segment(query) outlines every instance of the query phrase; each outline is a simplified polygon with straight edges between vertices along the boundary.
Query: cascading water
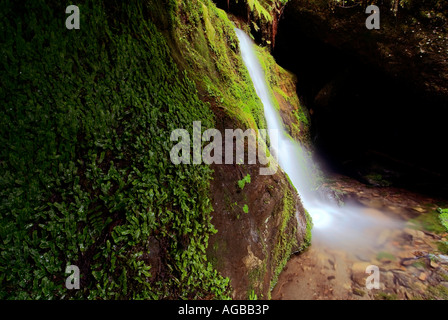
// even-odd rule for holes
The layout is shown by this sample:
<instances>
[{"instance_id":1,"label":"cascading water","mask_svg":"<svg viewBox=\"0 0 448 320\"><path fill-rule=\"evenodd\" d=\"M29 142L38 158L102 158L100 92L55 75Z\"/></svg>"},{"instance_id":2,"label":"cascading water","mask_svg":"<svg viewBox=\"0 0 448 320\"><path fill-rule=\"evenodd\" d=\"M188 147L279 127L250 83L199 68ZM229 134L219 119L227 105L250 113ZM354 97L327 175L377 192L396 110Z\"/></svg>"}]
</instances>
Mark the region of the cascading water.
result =
<instances>
[{"instance_id":1,"label":"cascading water","mask_svg":"<svg viewBox=\"0 0 448 320\"><path fill-rule=\"evenodd\" d=\"M287 174L300 195L303 204L312 217L314 226L313 231L313 239L317 238L327 244L346 248L352 248L356 250L369 247L374 238L378 237L378 231L386 227L398 227L396 222L377 211L372 214L374 210L366 210L360 206L348 204L342 207L329 197L323 197L316 189L317 182L312 170L313 166L312 159L298 142L291 139L285 130L279 114L273 105L263 70L258 60L253 47L254 43L242 30L236 29L236 33L240 43L242 57L253 83L257 93L263 104L268 130L279 130L278 150L274 150L280 166Z\"/></svg>"}]
</instances>

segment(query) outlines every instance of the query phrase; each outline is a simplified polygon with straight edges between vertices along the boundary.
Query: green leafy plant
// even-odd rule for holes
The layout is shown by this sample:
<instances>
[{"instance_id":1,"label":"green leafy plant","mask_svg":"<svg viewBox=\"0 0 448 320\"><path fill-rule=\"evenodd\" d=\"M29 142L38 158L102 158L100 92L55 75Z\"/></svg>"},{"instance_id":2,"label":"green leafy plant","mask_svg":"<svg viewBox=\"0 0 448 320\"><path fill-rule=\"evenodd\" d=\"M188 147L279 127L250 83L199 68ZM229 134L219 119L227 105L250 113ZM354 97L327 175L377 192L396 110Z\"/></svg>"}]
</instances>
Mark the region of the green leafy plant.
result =
<instances>
[{"instance_id":1,"label":"green leafy plant","mask_svg":"<svg viewBox=\"0 0 448 320\"><path fill-rule=\"evenodd\" d=\"M250 174L247 174L244 178L238 181L238 185L240 189L244 189L245 185L251 182L251 178Z\"/></svg>"},{"instance_id":2,"label":"green leafy plant","mask_svg":"<svg viewBox=\"0 0 448 320\"><path fill-rule=\"evenodd\" d=\"M252 290L249 292L249 296L248 299L251 300L258 300L257 294L256 294L254 290Z\"/></svg>"},{"instance_id":3,"label":"green leafy plant","mask_svg":"<svg viewBox=\"0 0 448 320\"><path fill-rule=\"evenodd\" d=\"M174 166L170 160L170 133L176 128L190 128L193 121L200 120L208 127L213 127L214 119L209 107L199 99L196 85L185 72L180 72L173 60L166 40L156 27L143 13L157 10L168 15L170 9L154 1L144 3L115 1L111 4L101 1L85 0L79 7L89 19L82 20L82 32L69 32L61 26L60 13L65 11L63 3L33 0L18 4L7 0L1 6L2 28L0 86L0 141L4 147L0 152L0 299L108 299L229 298L229 279L221 276L207 260L206 251L209 236L217 232L211 222L212 207L208 194L212 171L208 166ZM156 277L150 261L154 253L148 244L153 241L162 243L168 263L163 266L166 276ZM68 291L65 287L65 267L71 263L81 268L81 290Z\"/></svg>"},{"instance_id":4,"label":"green leafy plant","mask_svg":"<svg viewBox=\"0 0 448 320\"><path fill-rule=\"evenodd\" d=\"M447 230L448 232L448 209L437 208L439 209L436 210L440 213L439 218L442 224Z\"/></svg>"}]
</instances>

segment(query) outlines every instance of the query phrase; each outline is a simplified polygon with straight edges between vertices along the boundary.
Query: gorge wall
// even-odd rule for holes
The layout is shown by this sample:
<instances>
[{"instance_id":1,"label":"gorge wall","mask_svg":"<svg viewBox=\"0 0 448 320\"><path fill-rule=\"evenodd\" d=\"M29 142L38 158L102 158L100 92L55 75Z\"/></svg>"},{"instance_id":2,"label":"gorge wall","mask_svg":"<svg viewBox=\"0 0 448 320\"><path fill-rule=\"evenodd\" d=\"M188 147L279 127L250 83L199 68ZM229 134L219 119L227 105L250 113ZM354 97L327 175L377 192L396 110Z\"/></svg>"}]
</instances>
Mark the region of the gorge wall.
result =
<instances>
[{"instance_id":1,"label":"gorge wall","mask_svg":"<svg viewBox=\"0 0 448 320\"><path fill-rule=\"evenodd\" d=\"M312 113L312 133L315 146L331 163L332 168L375 185L395 184L428 192L447 193L447 173L446 160L441 154L445 148L447 133L445 123L448 113L448 51L446 21L446 4L437 0L399 8L398 15L394 15L389 5L379 3L381 15L381 30L368 30L365 26L366 15L361 1L352 1L344 8L337 5L332 1L312 1L292 0L287 3L280 19L274 52L277 62L297 75L299 96Z\"/></svg>"},{"instance_id":2,"label":"gorge wall","mask_svg":"<svg viewBox=\"0 0 448 320\"><path fill-rule=\"evenodd\" d=\"M257 129L265 127L263 108L240 56L238 41L228 15L209 0L117 1L86 0L77 2L82 13L81 29L72 32L63 26L65 6L58 1L33 0L25 2L6 2L1 8L2 35L0 73L2 108L0 112L0 139L5 147L0 151L0 238L0 299L179 299L268 298L279 273L292 253L302 250L309 244L311 222L284 173L279 171L273 176L259 176L257 165L176 165L170 161L170 151L175 143L169 139L174 129L185 129L192 135L193 121L201 121L203 129ZM261 53L269 63L266 68L278 88L276 93L283 110L299 110L298 99L293 89L294 77L277 66L264 49ZM66 265L77 265L80 270L80 289L68 291L65 285ZM295 116L292 131L296 134L307 127ZM241 188L238 181L251 176L250 182ZM267 18L266 11L257 6L255 10Z\"/></svg>"}]
</instances>

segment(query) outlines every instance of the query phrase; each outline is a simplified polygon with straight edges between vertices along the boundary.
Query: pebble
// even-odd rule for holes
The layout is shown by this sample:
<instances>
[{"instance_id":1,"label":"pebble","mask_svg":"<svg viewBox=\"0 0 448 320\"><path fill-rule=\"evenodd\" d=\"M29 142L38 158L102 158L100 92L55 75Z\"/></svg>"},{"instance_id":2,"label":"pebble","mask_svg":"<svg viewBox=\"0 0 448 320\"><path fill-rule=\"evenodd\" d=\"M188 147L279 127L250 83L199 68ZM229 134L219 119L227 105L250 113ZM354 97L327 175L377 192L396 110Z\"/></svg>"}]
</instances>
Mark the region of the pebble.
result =
<instances>
[{"instance_id":1,"label":"pebble","mask_svg":"<svg viewBox=\"0 0 448 320\"><path fill-rule=\"evenodd\" d=\"M358 253L360 254L356 254L356 258L360 260L361 261L365 262L369 262L371 259L366 255L362 253Z\"/></svg>"},{"instance_id":2,"label":"pebble","mask_svg":"<svg viewBox=\"0 0 448 320\"><path fill-rule=\"evenodd\" d=\"M398 257L402 259L414 258L416 256L413 254L413 250L408 250L406 251L402 251L398 253Z\"/></svg>"},{"instance_id":3,"label":"pebble","mask_svg":"<svg viewBox=\"0 0 448 320\"><path fill-rule=\"evenodd\" d=\"M414 209L414 210L420 213L423 213L427 211L421 207L416 207L412 209Z\"/></svg>"},{"instance_id":4,"label":"pebble","mask_svg":"<svg viewBox=\"0 0 448 320\"><path fill-rule=\"evenodd\" d=\"M366 268L371 264L367 262L357 262L352 265L352 280L361 286L365 286L368 275L366 273Z\"/></svg>"},{"instance_id":5,"label":"pebble","mask_svg":"<svg viewBox=\"0 0 448 320\"><path fill-rule=\"evenodd\" d=\"M408 282L408 278L405 272L394 270L393 273L394 273L394 277L396 284L397 284L404 287L409 288L410 288Z\"/></svg>"},{"instance_id":6,"label":"pebble","mask_svg":"<svg viewBox=\"0 0 448 320\"><path fill-rule=\"evenodd\" d=\"M448 264L448 256L446 255L438 255L437 257L440 261L438 262L441 262L443 264Z\"/></svg>"},{"instance_id":7,"label":"pebble","mask_svg":"<svg viewBox=\"0 0 448 320\"><path fill-rule=\"evenodd\" d=\"M420 279L418 280L425 281L427 278L427 274L423 272L422 272L418 278Z\"/></svg>"},{"instance_id":8,"label":"pebble","mask_svg":"<svg viewBox=\"0 0 448 320\"><path fill-rule=\"evenodd\" d=\"M404 266L409 266L416 262L418 260L414 259L408 259L410 260L405 260L400 263Z\"/></svg>"},{"instance_id":9,"label":"pebble","mask_svg":"<svg viewBox=\"0 0 448 320\"><path fill-rule=\"evenodd\" d=\"M377 240L377 244L378 246L382 246L386 243L388 239L391 234L391 231L389 230L383 230L379 236Z\"/></svg>"},{"instance_id":10,"label":"pebble","mask_svg":"<svg viewBox=\"0 0 448 320\"><path fill-rule=\"evenodd\" d=\"M440 267L439 264L438 264L435 262L431 260L430 265L432 268L436 269Z\"/></svg>"},{"instance_id":11,"label":"pebble","mask_svg":"<svg viewBox=\"0 0 448 320\"><path fill-rule=\"evenodd\" d=\"M415 240L414 244L420 246L420 245L424 245L426 243L424 241L420 240Z\"/></svg>"},{"instance_id":12,"label":"pebble","mask_svg":"<svg viewBox=\"0 0 448 320\"><path fill-rule=\"evenodd\" d=\"M404 232L414 237L415 238L424 238L425 235L424 234L422 231L408 228L406 228L405 227Z\"/></svg>"}]
</instances>

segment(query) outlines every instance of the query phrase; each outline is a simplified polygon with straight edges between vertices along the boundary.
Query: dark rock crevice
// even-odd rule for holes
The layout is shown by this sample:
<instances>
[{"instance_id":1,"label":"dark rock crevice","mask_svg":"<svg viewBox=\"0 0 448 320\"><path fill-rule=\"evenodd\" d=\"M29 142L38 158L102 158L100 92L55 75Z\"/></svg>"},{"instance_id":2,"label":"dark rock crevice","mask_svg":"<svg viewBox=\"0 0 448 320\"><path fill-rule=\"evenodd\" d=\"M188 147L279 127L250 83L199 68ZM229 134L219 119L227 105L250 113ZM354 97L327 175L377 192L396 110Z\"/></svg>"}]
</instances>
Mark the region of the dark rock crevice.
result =
<instances>
[{"instance_id":1,"label":"dark rock crevice","mask_svg":"<svg viewBox=\"0 0 448 320\"><path fill-rule=\"evenodd\" d=\"M298 93L305 105L310 109L312 116L312 134L316 148L330 162L333 169L371 183L370 177L382 177L378 179L389 182L395 185L432 193L446 193L448 176L446 161L443 156L448 135L445 123L448 118L448 83L444 84L443 80L447 75L443 64L437 69L443 56L434 54L419 58L414 38L404 39L397 27L388 34L386 29L380 32L366 30L364 23L366 16L358 9L339 13L329 10L317 13L308 3L301 0L294 0L286 5L278 30L274 55L279 64L295 73L298 79ZM394 22L384 14L384 28L391 28Z\"/></svg>"}]
</instances>

